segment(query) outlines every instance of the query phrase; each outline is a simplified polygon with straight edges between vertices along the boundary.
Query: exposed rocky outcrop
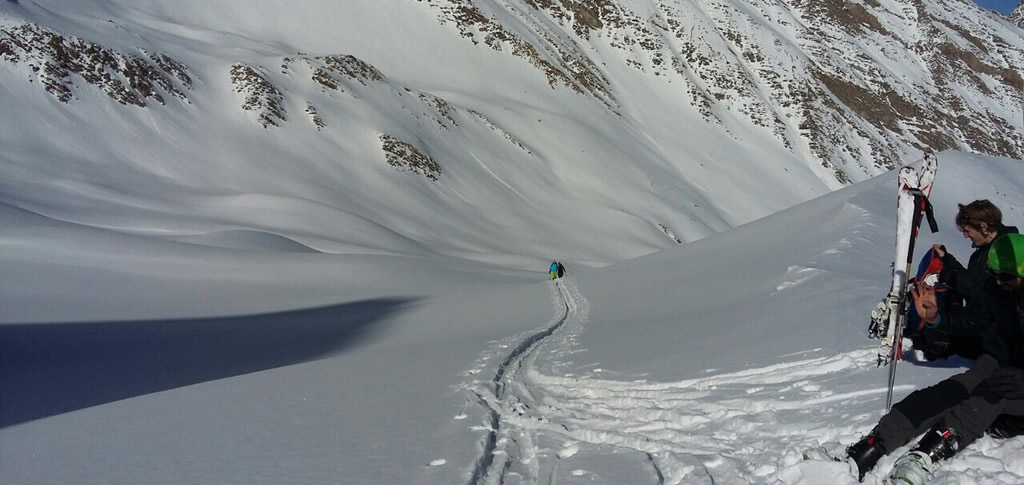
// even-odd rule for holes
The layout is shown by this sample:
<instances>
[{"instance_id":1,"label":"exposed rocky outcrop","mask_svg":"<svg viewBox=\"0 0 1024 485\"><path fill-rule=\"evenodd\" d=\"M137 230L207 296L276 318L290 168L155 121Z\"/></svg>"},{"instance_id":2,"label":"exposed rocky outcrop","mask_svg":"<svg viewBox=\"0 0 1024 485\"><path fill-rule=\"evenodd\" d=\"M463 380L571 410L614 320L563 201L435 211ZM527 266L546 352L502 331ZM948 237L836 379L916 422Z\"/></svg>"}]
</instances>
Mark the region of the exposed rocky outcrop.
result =
<instances>
[{"instance_id":1,"label":"exposed rocky outcrop","mask_svg":"<svg viewBox=\"0 0 1024 485\"><path fill-rule=\"evenodd\" d=\"M802 151L804 146L837 181L847 182L891 168L914 150L960 149L1024 159L1024 137L1007 118L985 105L1020 105L1024 52L1000 37L998 24L983 22L985 13L965 17L961 0L899 0L895 2L832 0L685 2L657 1L646 7L612 0L524 0L507 4L505 9L469 0L416 0L437 10L441 23L454 23L466 39L525 59L547 75L552 88L563 85L604 102L613 113L621 112L620 101L599 66L589 45L605 45L621 50L625 65L654 76L666 76L679 83L694 108L710 123L725 125L723 116L738 116L773 134L785 148ZM511 15L535 35L527 37L501 23ZM892 68L896 64L915 73L913 80L901 77Z\"/></svg>"},{"instance_id":2,"label":"exposed rocky outcrop","mask_svg":"<svg viewBox=\"0 0 1024 485\"><path fill-rule=\"evenodd\" d=\"M764 132L783 147L821 167L821 177L845 183L887 170L921 150L957 149L1024 159L1024 140L1016 118L1006 119L1022 102L1024 51L1019 40L995 12L975 11L976 15L964 15L965 0L802 0L684 1L622 2L614 0L512 0L497 3L468 0L414 0L473 45L526 61L523 65L541 74L551 89L594 100L615 117L630 109L629 90L611 82L609 64L614 62L639 75L659 78L678 90L678 101L666 109L693 110L728 134L739 123ZM421 129L444 133L480 122L528 154L527 144L478 113L460 107L434 94L415 90L392 81L369 62L349 54L309 55L301 52L291 56L234 63L230 69L231 89L242 96L240 108L255 113L257 123L267 129L287 124L287 108L305 111L317 131L330 131L325 116L345 103L368 98L402 109ZM183 62L150 50L121 51L29 23L0 27L0 61L16 66L60 101L70 103L85 89L98 89L119 103L132 106L163 105L171 97L187 102L194 76ZM322 95L305 99L296 93L311 91L296 83L311 83ZM446 143L442 134L424 137L424 143ZM1008 18L1022 23L1024 12L1020 7ZM439 174L424 164L421 173Z\"/></svg>"},{"instance_id":3,"label":"exposed rocky outcrop","mask_svg":"<svg viewBox=\"0 0 1024 485\"><path fill-rule=\"evenodd\" d=\"M545 41L542 46L533 44L502 24L496 17L487 14L471 0L420 0L440 10L439 18L442 22L455 24L463 36L476 44L482 43L495 50L508 52L527 61L544 74L552 87L565 86L580 94L590 94L610 107L615 106L609 83L595 63L581 50L579 45L562 41L552 32L536 31ZM539 2L546 5L551 2Z\"/></svg>"},{"instance_id":4,"label":"exposed rocky outcrop","mask_svg":"<svg viewBox=\"0 0 1024 485\"><path fill-rule=\"evenodd\" d=\"M137 54L121 52L72 36L64 35L35 24L27 23L10 27L0 27L0 60L20 66L27 66L31 73L30 82L38 80L43 88L62 102L69 103L75 98L75 90L82 84L95 86L121 104L145 107L148 99L164 105L166 95L188 101L182 90L192 88L192 79L186 66L180 62L163 54L139 50Z\"/></svg>"},{"instance_id":5,"label":"exposed rocky outcrop","mask_svg":"<svg viewBox=\"0 0 1024 485\"><path fill-rule=\"evenodd\" d=\"M333 55L318 57L303 57L304 61L314 68L312 79L324 89L335 90L342 90L343 78L355 81L365 86L371 83L385 82L386 79L382 73L370 64L351 55Z\"/></svg>"},{"instance_id":6,"label":"exposed rocky outcrop","mask_svg":"<svg viewBox=\"0 0 1024 485\"><path fill-rule=\"evenodd\" d=\"M316 127L318 131L321 131L327 126L324 120L320 116L318 111L315 106L311 103L307 101L305 112L309 115L311 120Z\"/></svg>"},{"instance_id":7,"label":"exposed rocky outcrop","mask_svg":"<svg viewBox=\"0 0 1024 485\"><path fill-rule=\"evenodd\" d=\"M386 162L400 171L409 171L423 176L436 182L441 174L441 169L439 165L413 145L403 141L396 137L386 134L379 134Z\"/></svg>"},{"instance_id":8,"label":"exposed rocky outcrop","mask_svg":"<svg viewBox=\"0 0 1024 485\"><path fill-rule=\"evenodd\" d=\"M257 113L259 122L265 129L269 126L279 126L286 121L285 110L283 103L283 96L280 90L267 80L260 68L241 64L236 64L231 67L231 79L235 92L245 95L242 110L253 111Z\"/></svg>"}]
</instances>

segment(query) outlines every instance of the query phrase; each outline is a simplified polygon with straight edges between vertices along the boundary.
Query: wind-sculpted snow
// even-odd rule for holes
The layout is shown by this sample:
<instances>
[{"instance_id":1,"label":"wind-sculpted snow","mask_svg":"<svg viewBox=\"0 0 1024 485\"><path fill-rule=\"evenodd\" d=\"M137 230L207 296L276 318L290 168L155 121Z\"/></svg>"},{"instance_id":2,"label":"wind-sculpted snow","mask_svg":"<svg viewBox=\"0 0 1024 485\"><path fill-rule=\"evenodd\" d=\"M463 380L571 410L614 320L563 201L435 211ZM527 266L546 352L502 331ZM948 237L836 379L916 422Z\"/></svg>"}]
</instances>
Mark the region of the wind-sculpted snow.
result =
<instances>
[{"instance_id":1,"label":"wind-sculpted snow","mask_svg":"<svg viewBox=\"0 0 1024 485\"><path fill-rule=\"evenodd\" d=\"M186 65L164 54L139 49L145 57L123 53L77 37L63 35L51 29L33 23L0 27L0 59L16 65L26 65L44 89L66 104L75 97L76 78L100 88L111 98L121 103L144 107L146 98L165 105L161 92L189 102L183 90L192 89L193 80ZM350 102L358 98L357 90L372 84L386 84L390 81L374 66L352 55L309 56L300 52L294 56L282 56L280 66L280 74L304 73L325 92L332 91L350 94L344 100ZM270 69L258 64L234 63L229 70L232 91L241 96L240 109L256 114L256 122L264 128L279 128L288 122L286 90L293 81L274 77ZM400 170L413 172L435 181L441 175L440 166L413 145L389 134L380 134L381 149L388 164ZM442 98L423 92L414 93L425 106L423 110L443 130L459 126L453 115L458 109ZM318 131L328 130L328 124L317 105L305 99L305 112ZM521 143L477 112L475 116L524 150ZM391 86L393 92L412 91L400 86ZM410 116L418 118L423 115L409 111Z\"/></svg>"},{"instance_id":2,"label":"wind-sculpted snow","mask_svg":"<svg viewBox=\"0 0 1024 485\"><path fill-rule=\"evenodd\" d=\"M10 118L3 126L0 186L8 203L81 224L159 232L172 237L225 230L263 230L307 243L278 222L301 227L299 233L347 246L361 235L293 213L259 228L234 215L205 227L185 229L161 216L135 226L100 215L119 211L109 199L152 200L153 193L135 194L148 177L163 183L159 214L193 213L182 201L192 195L265 194L306 201L371 220L392 214L389 231L433 245L432 251L474 258L493 251L520 255L519 270L563 246L590 247L585 265L594 267L697 240L759 218L917 158L925 148L949 148L1021 157L1019 70L1024 39L1018 29L959 0L874 2L731 0L508 0L393 0L385 10L372 0L208 4L188 0L174 8L155 0L87 0L73 3L38 0L18 3L0 2L0 86ZM93 204L87 212L62 201L74 199ZM458 230L453 222L477 218L472 229ZM544 227L534 239L517 227Z\"/></svg>"},{"instance_id":3,"label":"wind-sculpted snow","mask_svg":"<svg viewBox=\"0 0 1024 485\"><path fill-rule=\"evenodd\" d=\"M283 78L276 76L263 67L238 64L231 67L231 79L235 92L244 95L242 109L257 113L257 122L265 128L282 126L288 122L286 106L285 86L297 82L290 79L291 75L309 76L308 80L320 86L321 92L328 95L331 104L322 109L311 101L305 100L305 111L319 132L333 132L332 126L324 118L324 111L336 112L339 106L352 103L379 102L383 104L402 103L400 110L411 120L430 120L442 133L460 126L458 117L474 123L480 123L501 134L524 152L529 152L519 140L493 123L480 113L462 108L438 96L393 83L376 67L352 55L311 56L300 53L295 56L284 57L280 67ZM379 132L380 148L387 164L402 172L410 172L436 182L442 174L441 166L427 154L424 140L417 140L416 144L403 140L399 135ZM418 101L413 104L406 104L400 99L403 93L414 96ZM299 83L307 82L300 77Z\"/></svg>"},{"instance_id":4,"label":"wind-sculpted snow","mask_svg":"<svg viewBox=\"0 0 1024 485\"><path fill-rule=\"evenodd\" d=\"M873 427L883 412L887 373L872 363L878 342L865 337L870 310L888 290L892 257L896 178L890 173L699 241L596 269L586 267L593 242L544 226L499 219L506 232L486 235L504 250L464 245L475 260L444 255L403 218L378 210L374 218L354 206L268 193L193 195L183 201L189 211L174 211L166 186L137 177L137 198L102 198L109 193L80 184L66 202L93 212L114 201L124 215L101 213L91 226L56 214L57 195L33 212L10 203L27 195L1 176L0 297L0 382L24 391L0 397L0 411L11 425L0 428L0 480L4 485L141 483L159 485L202 483L541 485L620 484L857 485L844 464L801 459L808 447L839 453ZM986 197L999 205L1007 222L1024 220L1024 175L1017 160L944 152L932 200L941 232L922 231L919 248L941 242L962 261L973 250L952 225L958 203ZM1018 485L1024 482L1024 436L1000 441L986 436L944 463L937 482L965 485ZM957 373L970 364L961 358L927 362L909 351L897 375L897 399ZM425 191L416 199L452 239L473 242L460 231L486 232L483 216L451 215L427 196L436 186L382 167L385 178L405 178ZM256 128L267 138L288 130L316 141L323 135L294 121L279 130ZM863 483L877 485L907 445L886 456ZM566 263L568 277L551 283L544 272L553 257ZM543 215L581 217L586 211L553 203ZM511 270L528 250L547 257L524 271ZM30 178L25 192L52 192L61 186ZM476 118L454 109L451 116L461 127L474 126ZM482 126L479 133L513 152L508 140ZM441 188L461 174L447 165ZM289 167L312 180L325 177L295 165ZM332 231L349 231L361 238L332 237ZM542 243L554 231L562 246ZM16 178L20 165L11 165L3 173ZM157 226L170 213L177 225ZM577 194L591 208L600 200ZM420 107L419 95L401 98Z\"/></svg>"},{"instance_id":5,"label":"wind-sculpted snow","mask_svg":"<svg viewBox=\"0 0 1024 485\"><path fill-rule=\"evenodd\" d=\"M805 357L793 356L771 365L723 373L708 368L704 377L665 382L611 375L599 366L582 373L569 372L574 355L581 352L577 338L586 330L590 304L571 277L551 282L553 318L535 332L496 343L476 363L481 368L498 364L491 380L480 368L467 374L477 378L460 386L487 410L480 458L471 476L470 485L578 483L718 484L858 484L844 463L804 461L804 450L821 449L839 456L874 416L843 414L843 410L876 402L887 391L881 378L873 388L844 385L877 374L876 355L872 347L829 356L810 348ZM984 438L960 456L960 465L946 468L939 473L964 477L965 463L984 461L987 453L1003 456L1011 449L1024 448L1024 444ZM888 470L899 452L882 459L877 470ZM793 276L797 279L778 290L803 285L807 276ZM1009 473L1000 484L1011 484L1018 478ZM896 392L907 393L914 387L900 384ZM978 474L968 472L965 478L970 482ZM870 474L867 482L874 480L878 472Z\"/></svg>"},{"instance_id":6,"label":"wind-sculpted snow","mask_svg":"<svg viewBox=\"0 0 1024 485\"><path fill-rule=\"evenodd\" d=\"M518 66L542 73L553 99L591 103L625 122L657 109L673 119L696 114L724 136L741 143L767 143L784 150L831 186L863 179L889 169L924 149L955 149L1019 158L1024 154L1024 142L1018 124L1024 62L1024 37L1005 20L962 0L876 2L733 0L634 0L540 1L408 0L418 8L416 23L441 23L477 49L514 59ZM192 90L229 88L246 93L236 107L257 112L255 128L278 128L288 123L287 112L306 111L311 127L328 138L340 123L337 112L353 108L345 103L328 105L303 93L311 82L326 92L360 97L345 84L389 84L407 90L403 80L389 80L378 66L394 62L346 43L322 40L319 35L285 36L282 45L250 38L255 56L234 48L212 71L199 60L217 47L220 34L235 35L227 25L204 31L166 15L156 36L120 19L104 18L103 28L85 29L80 37L58 30L67 23L37 24L8 20L0 33L0 59L16 66L23 78L66 103L94 85L121 104L144 107L148 99L163 104L168 96L188 101L207 95ZM419 146L431 128L417 127L414 134L397 134L379 125L375 131L399 136L405 143ZM639 79L667 85L653 105L643 99ZM477 98L520 90L520 85L496 79ZM198 55L185 62L166 54L180 48L174 41L189 41ZM224 62L231 66L231 87L192 81L223 79ZM46 3L10 4L6 10L25 14ZM416 40L397 40L403 51L417 57ZM448 94L462 86L425 82ZM537 142L505 128L511 137L531 146ZM274 16L274 9L256 4L248 8ZM137 43L137 53L112 46ZM458 148L458 141L446 139L433 142ZM364 26L342 23L336 28L354 30ZM756 142L744 136L750 130L758 134ZM442 114L436 118L445 127L450 125ZM315 4L313 10L335 11Z\"/></svg>"}]
</instances>

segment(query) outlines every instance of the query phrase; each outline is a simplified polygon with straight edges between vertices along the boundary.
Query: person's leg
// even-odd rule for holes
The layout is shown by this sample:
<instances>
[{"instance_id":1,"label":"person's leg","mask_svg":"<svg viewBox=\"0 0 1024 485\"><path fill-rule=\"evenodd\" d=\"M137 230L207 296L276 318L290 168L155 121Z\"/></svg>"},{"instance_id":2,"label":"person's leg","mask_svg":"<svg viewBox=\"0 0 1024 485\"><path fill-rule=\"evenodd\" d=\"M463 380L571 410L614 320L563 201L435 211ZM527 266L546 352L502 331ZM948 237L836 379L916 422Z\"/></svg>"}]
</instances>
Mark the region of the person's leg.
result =
<instances>
[{"instance_id":1,"label":"person's leg","mask_svg":"<svg viewBox=\"0 0 1024 485\"><path fill-rule=\"evenodd\" d=\"M915 391L899 402L880 420L875 432L888 452L904 445L925 431L935 426L941 418L970 398L974 389L987 379L998 366L998 362L990 355L982 355L968 371L951 377L933 386Z\"/></svg>"},{"instance_id":2,"label":"person's leg","mask_svg":"<svg viewBox=\"0 0 1024 485\"><path fill-rule=\"evenodd\" d=\"M952 353L968 359L977 359L983 352L983 340L981 337L971 336L967 336L963 337L956 337L952 339Z\"/></svg>"},{"instance_id":3,"label":"person's leg","mask_svg":"<svg viewBox=\"0 0 1024 485\"><path fill-rule=\"evenodd\" d=\"M917 444L908 453L897 459L889 478L896 483L923 484L929 482L942 461L947 460L972 443L986 432L1000 416L1006 416L1006 412L1024 416L1024 400L1005 400L990 390L986 383L981 383L968 399L948 412L935 427L925 433Z\"/></svg>"},{"instance_id":4,"label":"person's leg","mask_svg":"<svg viewBox=\"0 0 1024 485\"><path fill-rule=\"evenodd\" d=\"M998 365L995 359L987 355L982 355L969 370L944 380L932 386L915 391L899 402L885 415L868 435L847 449L848 457L854 461L859 469L861 478L874 466L881 457L904 445L927 430L931 429L948 413L969 398L972 391L988 378Z\"/></svg>"},{"instance_id":5,"label":"person's leg","mask_svg":"<svg viewBox=\"0 0 1024 485\"><path fill-rule=\"evenodd\" d=\"M925 433L917 444L905 455L898 459L890 477L909 483L925 483L930 479L941 461L948 459L983 435L989 430L1001 415L1024 416L1024 400L1007 400L990 389L987 382L981 382L972 391L969 397L943 415L935 426ZM995 360L988 356L983 356L987 363Z\"/></svg>"},{"instance_id":6,"label":"person's leg","mask_svg":"<svg viewBox=\"0 0 1024 485\"><path fill-rule=\"evenodd\" d=\"M993 392L984 383L975 389L971 396L960 405L952 409L941 421L942 425L956 430L960 437L959 442L960 447L966 447L985 434L1001 417L1019 419L1024 418L1024 400L1008 400Z\"/></svg>"}]
</instances>

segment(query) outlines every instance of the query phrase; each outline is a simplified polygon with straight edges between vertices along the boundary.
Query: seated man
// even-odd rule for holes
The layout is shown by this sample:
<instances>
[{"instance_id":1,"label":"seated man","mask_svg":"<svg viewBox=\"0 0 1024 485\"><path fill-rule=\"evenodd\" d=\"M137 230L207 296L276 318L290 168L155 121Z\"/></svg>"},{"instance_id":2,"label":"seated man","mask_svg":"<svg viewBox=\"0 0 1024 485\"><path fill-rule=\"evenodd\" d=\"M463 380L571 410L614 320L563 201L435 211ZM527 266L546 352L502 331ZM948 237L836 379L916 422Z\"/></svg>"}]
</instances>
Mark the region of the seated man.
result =
<instances>
[{"instance_id":1,"label":"seated man","mask_svg":"<svg viewBox=\"0 0 1024 485\"><path fill-rule=\"evenodd\" d=\"M893 406L870 433L847 450L848 457L857 466L861 479L886 454L904 445L925 431L924 435L909 453L898 459L890 477L903 483L914 485L927 483L940 461L950 457L986 433L1006 437L1024 432L1024 235L1010 233L995 240L986 254L986 266L992 274L988 284L973 295L967 308L951 311L939 311L933 288L922 284L914 287L912 294L917 311L927 325L953 335L981 335L983 352L968 371L951 377L933 386L915 391Z\"/></svg>"},{"instance_id":2,"label":"seated man","mask_svg":"<svg viewBox=\"0 0 1024 485\"><path fill-rule=\"evenodd\" d=\"M1001 210L988 200L977 200L965 205L960 205L955 220L956 226L966 239L970 240L975 250L971 255L966 268L940 244L932 247L942 261L942 269L939 275L939 283L946 285L958 301L945 301L946 305L953 307L959 306L961 296L965 305L970 306L976 294L982 291L991 278L986 271L986 266L988 251L994 240L1001 236L1018 232L1017 228L1003 225ZM971 359L977 358L983 351L981 337L974 335L961 335L953 336L940 327L931 328L925 327L915 339L915 348L923 349L926 360L934 360L956 354Z\"/></svg>"}]
</instances>

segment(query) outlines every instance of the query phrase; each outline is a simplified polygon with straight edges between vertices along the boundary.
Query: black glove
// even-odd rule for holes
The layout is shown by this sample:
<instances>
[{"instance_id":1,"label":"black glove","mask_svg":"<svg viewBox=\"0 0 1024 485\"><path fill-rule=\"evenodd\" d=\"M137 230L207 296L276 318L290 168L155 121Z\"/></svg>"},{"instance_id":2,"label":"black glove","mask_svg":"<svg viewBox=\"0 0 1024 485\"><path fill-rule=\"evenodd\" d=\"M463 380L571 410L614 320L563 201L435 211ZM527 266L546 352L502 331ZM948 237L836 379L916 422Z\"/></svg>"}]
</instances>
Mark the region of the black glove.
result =
<instances>
[{"instance_id":1,"label":"black glove","mask_svg":"<svg viewBox=\"0 0 1024 485\"><path fill-rule=\"evenodd\" d=\"M1016 400L1024 399L1024 370L1013 367L1002 367L993 371L987 382L990 389L1004 398Z\"/></svg>"}]
</instances>

